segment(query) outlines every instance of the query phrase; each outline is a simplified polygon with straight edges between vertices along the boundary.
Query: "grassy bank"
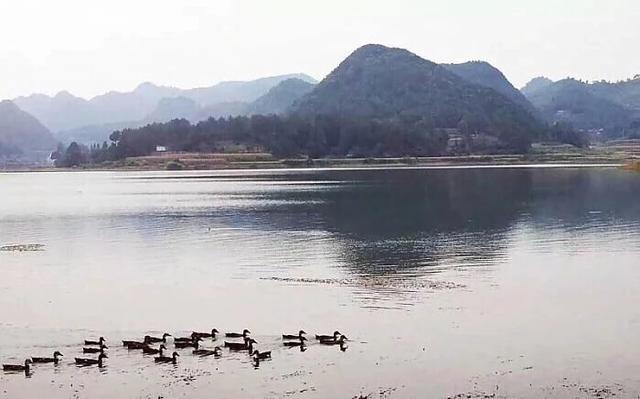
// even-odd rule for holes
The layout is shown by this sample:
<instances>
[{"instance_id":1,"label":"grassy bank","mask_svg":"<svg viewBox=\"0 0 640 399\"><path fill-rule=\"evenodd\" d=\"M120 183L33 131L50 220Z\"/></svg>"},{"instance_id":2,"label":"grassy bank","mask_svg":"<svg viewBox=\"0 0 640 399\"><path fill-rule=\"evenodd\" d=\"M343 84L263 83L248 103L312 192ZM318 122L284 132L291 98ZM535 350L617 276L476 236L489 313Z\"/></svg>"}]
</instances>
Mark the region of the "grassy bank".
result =
<instances>
[{"instance_id":1,"label":"grassy bank","mask_svg":"<svg viewBox=\"0 0 640 399\"><path fill-rule=\"evenodd\" d=\"M371 158L336 158L332 157L317 159L300 158L290 159L277 159L267 153L166 153L149 156L132 158L91 167L90 169L135 170L198 170L221 169L265 169L319 167L324 168L373 167L438 166L473 165L511 165L534 164L625 164L634 159L640 160L640 140L634 141L618 141L586 149L581 149L566 145L535 144L528 154L473 155L433 157Z\"/></svg>"},{"instance_id":2,"label":"grassy bank","mask_svg":"<svg viewBox=\"0 0 640 399\"><path fill-rule=\"evenodd\" d=\"M640 172L640 161L634 161L627 163L624 167L625 169L633 171Z\"/></svg>"},{"instance_id":3,"label":"grassy bank","mask_svg":"<svg viewBox=\"0 0 640 399\"><path fill-rule=\"evenodd\" d=\"M130 170L134 171L177 170L255 169L304 168L308 167L328 168L381 167L483 165L563 164L573 165L592 164L628 165L629 169L640 170L640 140L627 140L610 142L585 149L581 149L566 145L535 144L528 154L472 155L431 157L373 158L332 158L310 159L306 158L278 159L267 153L165 153L133 158L76 168L72 170Z\"/></svg>"}]
</instances>

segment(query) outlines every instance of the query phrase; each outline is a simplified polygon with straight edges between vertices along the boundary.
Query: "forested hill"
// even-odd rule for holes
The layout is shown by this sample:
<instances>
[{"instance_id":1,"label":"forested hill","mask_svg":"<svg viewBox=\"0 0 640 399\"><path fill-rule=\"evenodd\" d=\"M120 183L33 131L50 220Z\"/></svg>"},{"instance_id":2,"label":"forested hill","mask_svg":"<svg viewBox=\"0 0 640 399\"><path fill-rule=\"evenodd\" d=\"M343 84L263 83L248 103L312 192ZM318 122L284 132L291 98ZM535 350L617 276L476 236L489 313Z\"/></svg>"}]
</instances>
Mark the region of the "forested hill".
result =
<instances>
[{"instance_id":1,"label":"forested hill","mask_svg":"<svg viewBox=\"0 0 640 399\"><path fill-rule=\"evenodd\" d=\"M636 78L614 83L604 81L589 83L573 79L565 79L555 82L545 78L537 78L528 83L522 90L524 94L536 107L549 123L566 122L581 130L588 130L601 133L606 137L612 138L633 135L640 137L640 75Z\"/></svg>"},{"instance_id":2,"label":"forested hill","mask_svg":"<svg viewBox=\"0 0 640 399\"><path fill-rule=\"evenodd\" d=\"M171 151L225 151L229 148L261 149L280 157L307 155L311 157L338 156L378 157L383 156L423 156L459 153L502 153L527 152L532 141L544 137L548 129L523 106L493 88L468 81L442 66L426 60L406 50L374 45L367 45L355 51L321 82L312 88L295 82L295 94L282 97L287 101L299 94L301 89L308 92L290 106L284 115L258 115L211 119L194 124L184 119L114 132L111 136L112 144L93 149L92 160L118 159L149 154L160 145ZM183 101L179 105L189 110L189 104ZM272 90L288 89L286 84ZM291 90L282 90L283 94L291 94Z\"/></svg>"},{"instance_id":3,"label":"forested hill","mask_svg":"<svg viewBox=\"0 0 640 399\"><path fill-rule=\"evenodd\" d=\"M330 115L344 118L419 119L427 126L434 128L444 128L459 129L463 134L483 133L497 138L508 146L522 148L541 134L543 127L526 109L493 89L468 82L446 68L424 59L404 49L390 48L380 45L368 45L358 49L345 60L311 92L294 104L291 110L293 114L305 117L321 115Z\"/></svg>"},{"instance_id":4,"label":"forested hill","mask_svg":"<svg viewBox=\"0 0 640 399\"><path fill-rule=\"evenodd\" d=\"M490 88L502 94L508 98L514 103L518 104L532 113L537 114L537 110L535 108L520 91L513 86L499 69L484 61L471 61L458 64L441 64L447 69L471 83Z\"/></svg>"}]
</instances>

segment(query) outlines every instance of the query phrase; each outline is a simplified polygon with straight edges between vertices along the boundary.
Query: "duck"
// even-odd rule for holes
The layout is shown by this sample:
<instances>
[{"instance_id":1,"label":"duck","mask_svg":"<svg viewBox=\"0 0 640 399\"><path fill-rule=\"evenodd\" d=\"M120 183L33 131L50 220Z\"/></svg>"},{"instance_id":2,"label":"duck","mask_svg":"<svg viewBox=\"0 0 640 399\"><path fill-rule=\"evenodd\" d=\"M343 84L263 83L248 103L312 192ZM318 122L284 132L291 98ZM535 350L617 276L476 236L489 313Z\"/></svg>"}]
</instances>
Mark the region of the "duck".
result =
<instances>
[{"instance_id":1,"label":"duck","mask_svg":"<svg viewBox=\"0 0 640 399\"><path fill-rule=\"evenodd\" d=\"M75 358L75 361L76 365L83 366L98 365L98 367L103 367L103 359L108 358L107 354L101 353L98 357L98 359L97 359Z\"/></svg>"},{"instance_id":2,"label":"duck","mask_svg":"<svg viewBox=\"0 0 640 399\"><path fill-rule=\"evenodd\" d=\"M105 345L101 345L100 348L83 348L83 353L104 353L104 349L108 349L109 348Z\"/></svg>"},{"instance_id":3,"label":"duck","mask_svg":"<svg viewBox=\"0 0 640 399\"><path fill-rule=\"evenodd\" d=\"M85 340L84 343L84 345L91 346L99 346L104 345L105 341L104 337L100 337L98 341L89 340Z\"/></svg>"},{"instance_id":4,"label":"duck","mask_svg":"<svg viewBox=\"0 0 640 399\"><path fill-rule=\"evenodd\" d=\"M257 350L255 350L252 354L253 357L259 360L271 359L271 351L261 352Z\"/></svg>"},{"instance_id":5,"label":"duck","mask_svg":"<svg viewBox=\"0 0 640 399\"><path fill-rule=\"evenodd\" d=\"M3 371L24 371L25 373L29 373L30 369L30 365L32 364L32 360L30 359L26 359L24 363L24 365L17 365L5 364L1 367L3 367Z\"/></svg>"},{"instance_id":6,"label":"duck","mask_svg":"<svg viewBox=\"0 0 640 399\"><path fill-rule=\"evenodd\" d=\"M192 337L207 338L211 338L215 340L216 338L216 334L220 333L219 332L216 328L213 328L210 333L194 332L192 333Z\"/></svg>"},{"instance_id":7,"label":"duck","mask_svg":"<svg viewBox=\"0 0 640 399\"><path fill-rule=\"evenodd\" d=\"M218 346L213 349L214 350L202 349L195 349L191 352L195 355L197 355L203 357L214 355L216 357L220 357L222 354L222 349Z\"/></svg>"},{"instance_id":8,"label":"duck","mask_svg":"<svg viewBox=\"0 0 640 399\"><path fill-rule=\"evenodd\" d=\"M225 337L230 338L245 338L251 333L248 329L244 329L242 333L227 333L226 332Z\"/></svg>"},{"instance_id":9,"label":"duck","mask_svg":"<svg viewBox=\"0 0 640 399\"><path fill-rule=\"evenodd\" d=\"M223 346L227 347L231 350L238 351L249 350L250 354L253 350L253 344L259 343L256 340L246 337L243 343L231 342L225 341Z\"/></svg>"},{"instance_id":10,"label":"duck","mask_svg":"<svg viewBox=\"0 0 640 399\"><path fill-rule=\"evenodd\" d=\"M282 336L283 340L292 340L299 339L303 337L303 335L306 335L306 332L302 330L300 330L298 334L299 335L295 335L283 334Z\"/></svg>"},{"instance_id":11,"label":"duck","mask_svg":"<svg viewBox=\"0 0 640 399\"><path fill-rule=\"evenodd\" d=\"M193 332L189 337L175 337L174 339L174 343L177 342L189 342L193 341L194 338L198 338L198 337L197 333Z\"/></svg>"},{"instance_id":12,"label":"duck","mask_svg":"<svg viewBox=\"0 0 640 399\"><path fill-rule=\"evenodd\" d=\"M177 341L179 342L174 342L175 348L180 349L191 347L198 349L199 343L197 343L203 339L199 338L192 338L192 340L187 342Z\"/></svg>"},{"instance_id":13,"label":"duck","mask_svg":"<svg viewBox=\"0 0 640 399\"><path fill-rule=\"evenodd\" d=\"M151 338L151 337L147 335L142 342L137 341L133 341L123 340L123 346L127 346L126 347L131 350L134 349L142 349L146 346L147 346L151 343L149 339Z\"/></svg>"},{"instance_id":14,"label":"duck","mask_svg":"<svg viewBox=\"0 0 640 399\"><path fill-rule=\"evenodd\" d=\"M154 358L155 362L158 363L171 363L176 364L177 362L177 357L179 357L179 355L177 352L173 352L172 356L171 357L163 356L159 356Z\"/></svg>"},{"instance_id":15,"label":"duck","mask_svg":"<svg viewBox=\"0 0 640 399\"><path fill-rule=\"evenodd\" d=\"M342 335L339 331L336 331L332 334L334 335L315 335L316 340L323 340L338 339L338 337Z\"/></svg>"},{"instance_id":16,"label":"duck","mask_svg":"<svg viewBox=\"0 0 640 399\"><path fill-rule=\"evenodd\" d=\"M345 335L341 335L339 339L332 339L320 340L320 344L327 345L344 345L345 343L348 339Z\"/></svg>"},{"instance_id":17,"label":"duck","mask_svg":"<svg viewBox=\"0 0 640 399\"><path fill-rule=\"evenodd\" d=\"M146 346L142 349L144 354L147 354L152 355L159 354L161 357L162 355L164 350L166 350L166 348L164 344L161 344L159 348L157 349Z\"/></svg>"},{"instance_id":18,"label":"duck","mask_svg":"<svg viewBox=\"0 0 640 399\"><path fill-rule=\"evenodd\" d=\"M162 336L162 338L156 337L148 336L148 342L151 343L158 343L163 342L161 343L166 343L166 339L167 337L171 337L171 334L165 333Z\"/></svg>"},{"instance_id":19,"label":"duck","mask_svg":"<svg viewBox=\"0 0 640 399\"><path fill-rule=\"evenodd\" d=\"M53 363L57 365L59 362L59 357L61 357L64 355L58 351L53 352L53 357L49 358L45 357L31 357L32 363Z\"/></svg>"},{"instance_id":20,"label":"duck","mask_svg":"<svg viewBox=\"0 0 640 399\"><path fill-rule=\"evenodd\" d=\"M304 342L308 340L303 336L299 336L297 341L289 341L283 342L283 345L287 347L301 347L306 345Z\"/></svg>"}]
</instances>

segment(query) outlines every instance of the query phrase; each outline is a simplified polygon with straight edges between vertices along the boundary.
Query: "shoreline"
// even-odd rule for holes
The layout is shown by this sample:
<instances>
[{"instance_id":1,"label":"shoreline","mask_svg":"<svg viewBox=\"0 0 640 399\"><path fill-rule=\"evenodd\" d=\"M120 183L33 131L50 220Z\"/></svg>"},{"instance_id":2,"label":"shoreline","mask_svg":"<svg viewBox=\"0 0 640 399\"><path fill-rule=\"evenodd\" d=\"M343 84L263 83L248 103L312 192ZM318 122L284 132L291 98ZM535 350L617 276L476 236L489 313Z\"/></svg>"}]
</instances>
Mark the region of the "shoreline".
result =
<instances>
[{"instance_id":1,"label":"shoreline","mask_svg":"<svg viewBox=\"0 0 640 399\"><path fill-rule=\"evenodd\" d=\"M319 170L377 169L438 168L480 168L503 167L624 167L635 160L627 154L557 154L481 155L433 157L375 158L332 158L308 159L273 159L269 154L214 154L172 153L159 156L138 157L102 164L71 168L42 167L37 169L33 167L0 169L0 173L67 172L71 171L110 172L177 171L274 170ZM169 167L173 163L173 168Z\"/></svg>"}]
</instances>

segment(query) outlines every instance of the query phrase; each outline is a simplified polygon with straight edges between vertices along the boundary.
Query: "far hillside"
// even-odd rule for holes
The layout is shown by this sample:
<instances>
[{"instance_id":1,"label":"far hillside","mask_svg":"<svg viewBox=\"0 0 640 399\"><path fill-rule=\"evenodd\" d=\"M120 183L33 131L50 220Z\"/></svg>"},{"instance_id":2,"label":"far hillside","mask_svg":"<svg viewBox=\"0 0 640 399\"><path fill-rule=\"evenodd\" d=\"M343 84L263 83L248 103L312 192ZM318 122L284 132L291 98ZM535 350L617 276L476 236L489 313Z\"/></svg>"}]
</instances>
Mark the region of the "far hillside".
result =
<instances>
[{"instance_id":1,"label":"far hillside","mask_svg":"<svg viewBox=\"0 0 640 399\"><path fill-rule=\"evenodd\" d=\"M50 131L44 126L33 116L23 111L11 101L2 101L0 104L0 159L13 159L28 162L36 162L46 160L51 152L56 148L56 141Z\"/></svg>"},{"instance_id":2,"label":"far hillside","mask_svg":"<svg viewBox=\"0 0 640 399\"><path fill-rule=\"evenodd\" d=\"M501 74L483 64L473 65L491 73L478 76L460 72L466 79L445 67L426 60L406 50L376 45L367 45L355 51L316 86L293 79L281 82L253 104L253 110L267 115L246 112L242 115L216 119L212 118L194 123L185 118L117 131L110 135L111 143L92 147L79 158L77 146L69 164L110 161L149 155L159 151L200 153L255 152L269 153L278 158L293 157L361 157L411 157L445 155L526 153L533 141L548 139L553 131L535 117L526 102L511 89ZM177 98L163 102L161 109L188 114L194 111L194 101ZM563 136L571 133L562 131Z\"/></svg>"},{"instance_id":3,"label":"far hillside","mask_svg":"<svg viewBox=\"0 0 640 399\"><path fill-rule=\"evenodd\" d=\"M533 114L537 114L537 110L522 93L511 84L501 71L485 61L471 61L458 64L441 64L447 69L469 82L492 89L508 98L513 102L521 106Z\"/></svg>"},{"instance_id":4,"label":"far hillside","mask_svg":"<svg viewBox=\"0 0 640 399\"><path fill-rule=\"evenodd\" d=\"M573 79L565 79L555 82L545 78L537 78L528 83L521 91L549 123L563 122L569 124L577 129L589 132L593 136L603 139L640 137L640 75L632 79L614 83L601 81L589 83Z\"/></svg>"},{"instance_id":5,"label":"far hillside","mask_svg":"<svg viewBox=\"0 0 640 399\"><path fill-rule=\"evenodd\" d=\"M209 87L186 89L143 83L130 92L110 92L87 100L63 91L52 97L40 94L17 98L13 100L21 109L33 115L55 135L57 139L64 142L77 141L87 143L104 141L115 129L140 127L148 123L168 121L172 119L184 117L195 122L212 117L225 117L245 114L252 103L286 80L297 79L304 82L315 83L314 79L304 74L289 74L246 81L222 82Z\"/></svg>"}]
</instances>

